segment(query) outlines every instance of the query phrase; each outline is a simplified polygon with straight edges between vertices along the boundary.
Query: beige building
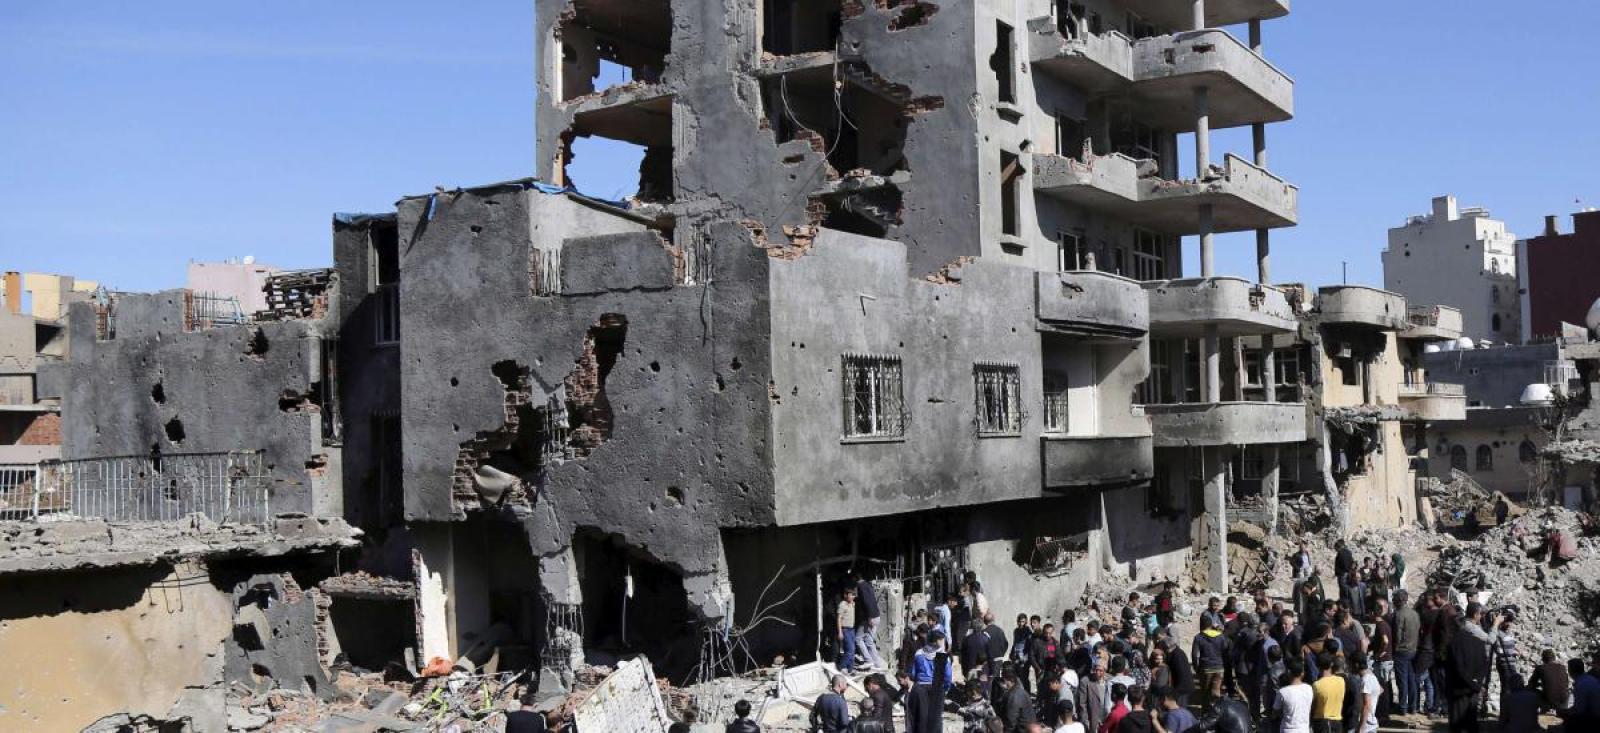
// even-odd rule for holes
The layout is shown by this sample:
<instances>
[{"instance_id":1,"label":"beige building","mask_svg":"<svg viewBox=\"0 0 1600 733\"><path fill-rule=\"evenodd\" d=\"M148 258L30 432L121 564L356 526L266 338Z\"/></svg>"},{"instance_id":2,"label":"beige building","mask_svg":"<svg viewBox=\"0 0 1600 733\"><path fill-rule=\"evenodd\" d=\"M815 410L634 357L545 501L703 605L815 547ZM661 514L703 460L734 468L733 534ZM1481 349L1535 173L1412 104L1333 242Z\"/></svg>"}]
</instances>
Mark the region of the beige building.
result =
<instances>
[{"instance_id":1,"label":"beige building","mask_svg":"<svg viewBox=\"0 0 1600 733\"><path fill-rule=\"evenodd\" d=\"M1460 208L1452 195L1433 198L1431 213L1409 217L1405 224L1388 231L1388 247L1382 254L1385 288L1420 304L1440 304L1455 307L1462 313L1462 333L1476 341L1520 343L1521 322L1517 278L1515 235L1509 232L1504 222L1491 218L1488 210L1480 207Z\"/></svg>"},{"instance_id":2,"label":"beige building","mask_svg":"<svg viewBox=\"0 0 1600 733\"><path fill-rule=\"evenodd\" d=\"M38 399L37 378L40 364L62 359L66 354L67 344L65 321L67 308L71 303L87 300L97 287L96 283L59 275L7 272L0 280L0 300L5 304L0 310L0 471L11 477L17 471L6 467L30 467L40 461L60 457L59 401ZM5 491L5 482L18 479L14 476L10 479L0 477L0 494Z\"/></svg>"}]
</instances>

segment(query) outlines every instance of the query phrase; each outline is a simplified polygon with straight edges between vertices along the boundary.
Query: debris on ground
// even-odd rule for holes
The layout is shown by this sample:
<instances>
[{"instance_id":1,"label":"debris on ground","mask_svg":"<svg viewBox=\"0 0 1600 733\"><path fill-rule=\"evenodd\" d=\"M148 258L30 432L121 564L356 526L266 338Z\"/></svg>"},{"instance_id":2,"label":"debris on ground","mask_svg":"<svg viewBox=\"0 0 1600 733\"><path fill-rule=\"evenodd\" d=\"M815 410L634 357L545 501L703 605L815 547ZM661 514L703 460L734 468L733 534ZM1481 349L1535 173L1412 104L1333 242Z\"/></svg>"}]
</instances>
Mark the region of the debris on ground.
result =
<instances>
[{"instance_id":1,"label":"debris on ground","mask_svg":"<svg viewBox=\"0 0 1600 733\"><path fill-rule=\"evenodd\" d=\"M1487 606L1490 611L1509 611L1516 620L1516 629L1525 654L1535 655L1544 648L1553 648L1561 658L1570 658L1595 648L1600 630L1600 540L1584 534L1586 515L1561 508L1549 507L1529 511L1468 541L1450 544L1441 550L1437 562L1428 570L1431 582L1447 585L1459 592L1470 592L1480 583L1488 593ZM1550 562L1545 542L1552 530L1561 532L1576 550L1574 560Z\"/></svg>"}]
</instances>

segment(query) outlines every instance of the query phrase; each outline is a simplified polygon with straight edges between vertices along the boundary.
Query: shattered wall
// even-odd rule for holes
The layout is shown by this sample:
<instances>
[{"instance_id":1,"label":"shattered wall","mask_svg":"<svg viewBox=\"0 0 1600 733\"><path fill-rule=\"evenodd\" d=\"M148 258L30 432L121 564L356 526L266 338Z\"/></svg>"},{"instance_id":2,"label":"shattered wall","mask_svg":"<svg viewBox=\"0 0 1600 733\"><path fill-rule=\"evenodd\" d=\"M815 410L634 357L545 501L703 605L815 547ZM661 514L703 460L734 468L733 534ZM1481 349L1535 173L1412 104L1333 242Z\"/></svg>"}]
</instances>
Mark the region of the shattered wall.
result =
<instances>
[{"instance_id":1,"label":"shattered wall","mask_svg":"<svg viewBox=\"0 0 1600 733\"><path fill-rule=\"evenodd\" d=\"M797 238L832 214L855 206L881 233L909 244L913 272L929 273L959 256L979 254L978 179L955 172L978 170L977 137L975 59L948 51L954 42L974 36L974 11L922 3L896 7L884 2L843 2L837 28L819 29L819 36L837 34L837 43L810 43L801 54L763 51L764 3L758 0L729 3L683 0L671 3L670 29L656 29L651 44L672 49L660 74L609 90L574 97L564 91L589 57L603 3L542 0L537 5L538 49L538 173L542 179L562 182L573 136L592 134L647 145L646 162L668 149L672 161L671 194L648 196L678 219L681 246L693 239L692 224L714 219L755 220L777 241ZM831 93L820 96L827 115L809 108L800 89L821 79L833 85L836 60L839 81L864 101L852 113L884 123L855 125L870 135L893 129L882 148L868 143L859 168L910 172L896 182L873 181L874 197L838 196L837 187L852 173L829 164L828 153L840 159L839 131L850 132L834 109ZM799 2L793 11L829 25L825 6ZM793 139L778 139L793 122Z\"/></svg>"},{"instance_id":2,"label":"shattered wall","mask_svg":"<svg viewBox=\"0 0 1600 733\"><path fill-rule=\"evenodd\" d=\"M324 448L315 380L320 359L320 324L310 321L284 321L186 332L182 290L128 295L116 299L116 337L97 341L92 306L80 302L71 306L71 358L60 367L66 373L62 403L63 457L69 459L135 455L262 450L271 474L272 510L340 514L341 496L327 487L338 486L337 453Z\"/></svg>"},{"instance_id":3,"label":"shattered wall","mask_svg":"<svg viewBox=\"0 0 1600 733\"><path fill-rule=\"evenodd\" d=\"M405 512L408 521L452 521L480 511L523 524L535 555L563 564L564 551L580 528L596 528L619 535L631 546L677 571L705 591L722 564L718 527L770 524L772 517L767 415L767 297L761 288L769 261L744 228L730 225L712 229L708 248L710 278L703 284L675 285L655 277L675 256L664 240L635 254L657 260L634 280L611 268L613 246L632 247L646 229L635 219L575 199L510 185L406 200L399 206L402 288ZM560 257L562 278L576 291L538 296L529 268L552 252ZM488 447L479 437L498 432L523 405L533 407L503 451ZM529 429L539 433L527 451L513 450Z\"/></svg>"},{"instance_id":4,"label":"shattered wall","mask_svg":"<svg viewBox=\"0 0 1600 733\"><path fill-rule=\"evenodd\" d=\"M899 243L823 230L804 258L772 265L772 401L778 522L785 525L1044 496L1042 466L1044 339L1036 324L1033 270L981 260L948 271L938 283L906 276L907 248ZM901 358L906 424L902 438L864 441L843 439L842 360L845 354L885 355ZM1093 398L1072 406L1092 416L1082 435L1148 435L1149 419L1133 413L1130 396L1149 369L1142 339L1111 345L1081 339L1070 342L1074 352L1095 352ZM1020 378L1021 429L1014 435L979 436L973 366L979 362L1016 365Z\"/></svg>"},{"instance_id":5,"label":"shattered wall","mask_svg":"<svg viewBox=\"0 0 1600 733\"><path fill-rule=\"evenodd\" d=\"M188 718L198 731L222 729L223 671L222 641L230 632L231 607L228 594L211 583L204 565L190 563L109 570L94 573L11 576L0 579L0 670L8 682L0 688L0 728L8 730L78 730L104 717L119 713L165 720Z\"/></svg>"}]
</instances>

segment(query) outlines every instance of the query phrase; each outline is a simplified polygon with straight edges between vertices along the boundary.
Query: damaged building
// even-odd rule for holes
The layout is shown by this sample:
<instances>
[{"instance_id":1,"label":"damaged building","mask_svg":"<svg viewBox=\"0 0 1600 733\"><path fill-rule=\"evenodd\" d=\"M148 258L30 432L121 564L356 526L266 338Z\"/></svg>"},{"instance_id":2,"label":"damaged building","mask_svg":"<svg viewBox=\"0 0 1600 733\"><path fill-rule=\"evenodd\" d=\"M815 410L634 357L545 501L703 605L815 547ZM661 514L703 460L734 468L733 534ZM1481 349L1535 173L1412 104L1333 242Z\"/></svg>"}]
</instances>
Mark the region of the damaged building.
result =
<instances>
[{"instance_id":1,"label":"damaged building","mask_svg":"<svg viewBox=\"0 0 1600 733\"><path fill-rule=\"evenodd\" d=\"M1263 22L1289 13L1284 0L970 3L756 0L538 1L538 177L404 197L391 212L334 215L331 269L268 274L262 309L229 322L197 291L105 295L71 307L69 357L55 372L65 440L45 508L29 521L202 522L281 533L282 522L316 522L332 539L286 552L210 549L168 557L127 584L136 601L206 570L202 602L218 606L222 680L320 694L333 667L416 672L437 660L482 669L533 669L546 692L571 684L576 660L612 661L642 652L673 681L740 672L745 661L818 657L832 591L852 569L878 584L892 620L979 577L998 617L1073 607L1094 582L1142 585L1178 578L1220 591L1230 584L1227 548L1236 520L1277 531L1280 495L1316 493L1341 508L1349 530L1415 519L1415 488L1404 433L1460 408L1434 404L1416 345L1450 331L1383 290L1273 285L1270 232L1296 223L1298 190L1268 170L1266 126L1293 116L1293 82L1264 56ZM638 186L622 203L583 195L568 166L595 139L639 148ZM1258 270L1242 278L1214 271L1218 234L1251 232ZM1250 151L1213 154L1211 130L1250 127ZM100 478L118 470L139 479L89 505ZM1183 262L1183 237L1197 239L1199 263ZM296 651L261 662L275 643Z\"/></svg>"}]
</instances>

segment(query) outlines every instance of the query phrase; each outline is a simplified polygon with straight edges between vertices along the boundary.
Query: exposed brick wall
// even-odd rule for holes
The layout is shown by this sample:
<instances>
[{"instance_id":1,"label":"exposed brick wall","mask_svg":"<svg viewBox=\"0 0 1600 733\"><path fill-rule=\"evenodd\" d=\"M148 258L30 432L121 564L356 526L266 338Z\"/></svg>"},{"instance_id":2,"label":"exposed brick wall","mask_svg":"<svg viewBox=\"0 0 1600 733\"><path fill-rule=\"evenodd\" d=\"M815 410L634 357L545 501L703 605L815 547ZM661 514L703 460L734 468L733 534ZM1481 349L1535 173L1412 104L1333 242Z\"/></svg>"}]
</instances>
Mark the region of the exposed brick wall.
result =
<instances>
[{"instance_id":1,"label":"exposed brick wall","mask_svg":"<svg viewBox=\"0 0 1600 733\"><path fill-rule=\"evenodd\" d=\"M54 413L44 413L36 416L17 441L19 445L39 446L58 445L62 444L60 416Z\"/></svg>"}]
</instances>

